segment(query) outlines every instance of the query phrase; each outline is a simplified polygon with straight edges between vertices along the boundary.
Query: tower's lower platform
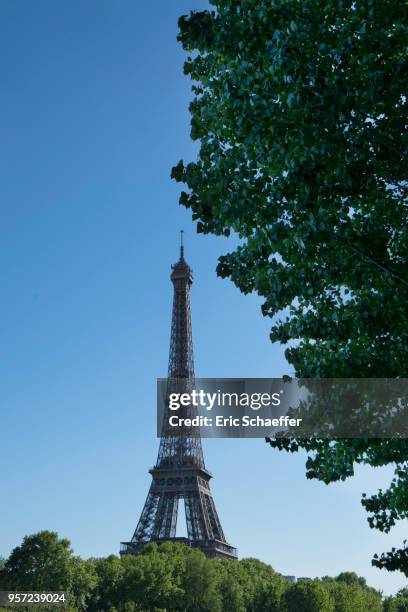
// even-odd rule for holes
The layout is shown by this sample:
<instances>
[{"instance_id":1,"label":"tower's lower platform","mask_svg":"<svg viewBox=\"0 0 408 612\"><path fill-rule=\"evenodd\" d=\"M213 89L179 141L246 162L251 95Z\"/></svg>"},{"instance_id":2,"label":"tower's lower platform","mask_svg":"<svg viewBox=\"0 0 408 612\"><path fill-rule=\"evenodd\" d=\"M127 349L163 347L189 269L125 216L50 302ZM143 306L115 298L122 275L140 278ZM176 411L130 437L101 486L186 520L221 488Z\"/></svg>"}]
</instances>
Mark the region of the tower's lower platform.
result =
<instances>
[{"instance_id":1,"label":"tower's lower platform","mask_svg":"<svg viewBox=\"0 0 408 612\"><path fill-rule=\"evenodd\" d=\"M237 559L237 549L227 543L215 539L209 540L190 540L184 537L175 537L173 538L162 538L151 540L157 543L167 542L180 543L200 550L209 558L222 558ZM121 542L120 555L123 556L127 554L139 554L147 543Z\"/></svg>"},{"instance_id":2,"label":"tower's lower platform","mask_svg":"<svg viewBox=\"0 0 408 612\"><path fill-rule=\"evenodd\" d=\"M200 550L209 558L221 557L233 559L237 558L237 550L226 541L218 516L212 496L209 483L212 474L203 467L196 465L192 462L188 465L170 466L163 460L160 465L151 469L152 481L144 507L136 529L131 541L121 543L120 555L139 554L147 543L152 542L160 543L165 542L181 543ZM179 501L184 501L186 519L187 537L176 537L176 530Z\"/></svg>"}]
</instances>

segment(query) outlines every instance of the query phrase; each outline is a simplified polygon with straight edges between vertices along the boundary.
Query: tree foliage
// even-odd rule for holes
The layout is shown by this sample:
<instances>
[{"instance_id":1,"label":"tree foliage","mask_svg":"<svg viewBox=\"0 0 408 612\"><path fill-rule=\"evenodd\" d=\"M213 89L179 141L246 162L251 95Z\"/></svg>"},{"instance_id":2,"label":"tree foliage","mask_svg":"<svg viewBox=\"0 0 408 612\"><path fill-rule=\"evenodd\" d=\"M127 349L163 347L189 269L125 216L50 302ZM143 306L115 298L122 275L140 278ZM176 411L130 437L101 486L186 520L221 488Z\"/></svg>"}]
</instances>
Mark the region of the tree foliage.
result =
<instances>
[{"instance_id":1,"label":"tree foliage","mask_svg":"<svg viewBox=\"0 0 408 612\"><path fill-rule=\"evenodd\" d=\"M402 589L393 597L389 597L385 599L383 608L384 612L408 612L408 589Z\"/></svg>"},{"instance_id":2,"label":"tree foliage","mask_svg":"<svg viewBox=\"0 0 408 612\"><path fill-rule=\"evenodd\" d=\"M218 275L230 278L243 293L256 292L263 297L262 315L273 318L271 340L288 346L285 355L299 377L404 377L408 376L408 212L407 149L408 15L405 4L397 0L329 0L323 3L312 0L213 0L214 11L194 12L180 19L179 39L189 54L184 69L193 81L194 98L190 105L192 138L200 141L198 160L173 167L172 177L186 185L179 202L191 210L199 232L239 236L239 247L219 259ZM405 440L271 441L272 446L294 452L303 446L309 453L307 476L327 483L353 476L356 463L379 466L396 463L395 477L389 489L361 501L369 514L369 525L386 532L399 520L408 518L407 473L408 446ZM374 565L408 573L408 553L405 547L374 558Z\"/></svg>"},{"instance_id":3,"label":"tree foliage","mask_svg":"<svg viewBox=\"0 0 408 612\"><path fill-rule=\"evenodd\" d=\"M70 547L70 542L66 539L59 539L55 532L43 531L25 537L21 545L14 548L0 573L0 588L4 590L23 591L40 591L44 592L57 591L62 591L66 592L75 610L87 610L87 601L90 593L95 586L95 577L93 569L89 564L74 556Z\"/></svg>"},{"instance_id":4,"label":"tree foliage","mask_svg":"<svg viewBox=\"0 0 408 612\"><path fill-rule=\"evenodd\" d=\"M64 590L68 593L68 611L75 612L85 610L89 612L181 612L301 612L358 612L369 609L373 612L382 612L382 599L380 593L366 586L364 579L350 573L351 579L328 578L303 581L296 584L289 583L270 566L256 559L231 560L206 558L201 551L179 544L166 543L158 545L154 543L146 545L142 553L134 556L81 559L73 555L69 542L50 532L42 532L24 538L23 543L12 552L0 574L0 589L53 591Z\"/></svg>"},{"instance_id":5,"label":"tree foliage","mask_svg":"<svg viewBox=\"0 0 408 612\"><path fill-rule=\"evenodd\" d=\"M324 585L330 591L334 605L334 612L364 612L367 610L378 611L382 610L382 605L378 598L378 591L366 585L366 580L353 572L343 572L334 579L327 577L323 578Z\"/></svg>"},{"instance_id":6,"label":"tree foliage","mask_svg":"<svg viewBox=\"0 0 408 612\"><path fill-rule=\"evenodd\" d=\"M302 609L311 612L333 612L334 608L334 604L330 590L324 588L323 584L319 581L315 580L301 580L285 593L287 612L297 612Z\"/></svg>"}]
</instances>

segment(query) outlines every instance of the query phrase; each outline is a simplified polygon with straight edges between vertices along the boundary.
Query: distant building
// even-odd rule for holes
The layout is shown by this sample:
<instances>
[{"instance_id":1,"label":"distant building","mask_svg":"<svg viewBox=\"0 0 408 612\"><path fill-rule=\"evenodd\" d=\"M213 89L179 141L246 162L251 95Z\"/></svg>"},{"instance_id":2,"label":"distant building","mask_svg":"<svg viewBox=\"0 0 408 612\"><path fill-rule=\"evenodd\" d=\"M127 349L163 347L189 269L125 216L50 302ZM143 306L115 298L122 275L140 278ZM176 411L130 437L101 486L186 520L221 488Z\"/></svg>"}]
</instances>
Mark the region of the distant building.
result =
<instances>
[{"instance_id":1,"label":"distant building","mask_svg":"<svg viewBox=\"0 0 408 612\"><path fill-rule=\"evenodd\" d=\"M286 575L284 576L283 576L286 581L292 583L292 584L296 584L297 582L304 581L312 580L312 578L308 577L298 577L290 575Z\"/></svg>"},{"instance_id":2,"label":"distant building","mask_svg":"<svg viewBox=\"0 0 408 612\"><path fill-rule=\"evenodd\" d=\"M298 581L297 580L296 576L288 575L287 576L283 576L286 581L294 584Z\"/></svg>"}]
</instances>

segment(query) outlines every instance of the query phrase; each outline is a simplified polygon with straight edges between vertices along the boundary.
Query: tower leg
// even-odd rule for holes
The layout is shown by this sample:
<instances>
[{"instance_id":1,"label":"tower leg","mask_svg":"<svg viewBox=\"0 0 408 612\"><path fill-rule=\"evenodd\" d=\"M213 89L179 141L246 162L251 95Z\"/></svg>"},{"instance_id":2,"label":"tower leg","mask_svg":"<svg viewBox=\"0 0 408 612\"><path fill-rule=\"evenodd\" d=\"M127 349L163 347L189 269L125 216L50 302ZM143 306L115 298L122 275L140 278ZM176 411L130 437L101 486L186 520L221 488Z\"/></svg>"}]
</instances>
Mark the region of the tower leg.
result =
<instances>
[{"instance_id":1,"label":"tower leg","mask_svg":"<svg viewBox=\"0 0 408 612\"><path fill-rule=\"evenodd\" d=\"M157 510L154 527L154 537L161 539L165 539L174 538L176 534L176 530L178 509L178 497L171 493L164 493L160 500Z\"/></svg>"}]
</instances>

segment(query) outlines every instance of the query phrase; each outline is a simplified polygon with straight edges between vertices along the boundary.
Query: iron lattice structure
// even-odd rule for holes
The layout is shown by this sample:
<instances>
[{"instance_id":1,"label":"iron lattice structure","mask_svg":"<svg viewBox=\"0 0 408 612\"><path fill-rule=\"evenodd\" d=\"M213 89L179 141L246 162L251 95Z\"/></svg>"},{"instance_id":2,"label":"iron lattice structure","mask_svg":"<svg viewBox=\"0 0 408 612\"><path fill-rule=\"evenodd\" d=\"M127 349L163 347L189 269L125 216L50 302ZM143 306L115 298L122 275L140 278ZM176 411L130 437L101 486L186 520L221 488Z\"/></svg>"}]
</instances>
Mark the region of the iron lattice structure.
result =
<instances>
[{"instance_id":1,"label":"iron lattice structure","mask_svg":"<svg viewBox=\"0 0 408 612\"><path fill-rule=\"evenodd\" d=\"M179 541L202 550L209 557L237 557L236 549L227 543L216 510L209 483L212 476L205 466L199 428L185 427L176 435L170 431L168 424L168 415L165 414L156 465L150 470L152 481L142 513L131 541L121 543L121 554L138 554L149 541ZM172 268L171 279L174 289L171 335L167 387L167 395L173 392L182 393L194 389L194 362L190 302L190 290L193 280L192 271L184 258L184 248L181 242L180 260ZM179 501L184 500L185 514L187 526L187 538L176 538L176 531ZM188 407L179 410L179 416L193 417L193 407Z\"/></svg>"}]
</instances>

